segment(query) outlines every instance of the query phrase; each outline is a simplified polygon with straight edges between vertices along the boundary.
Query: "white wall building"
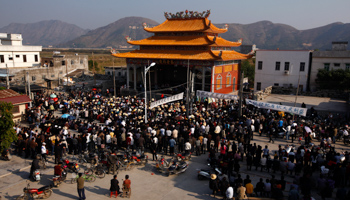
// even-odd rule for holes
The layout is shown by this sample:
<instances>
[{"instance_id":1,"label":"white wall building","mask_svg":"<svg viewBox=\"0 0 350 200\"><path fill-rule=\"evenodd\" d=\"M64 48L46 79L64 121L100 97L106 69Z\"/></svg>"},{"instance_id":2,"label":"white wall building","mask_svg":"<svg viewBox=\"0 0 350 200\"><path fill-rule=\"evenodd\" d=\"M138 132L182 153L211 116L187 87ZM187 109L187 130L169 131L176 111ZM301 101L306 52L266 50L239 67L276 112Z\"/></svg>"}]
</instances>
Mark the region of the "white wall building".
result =
<instances>
[{"instance_id":1,"label":"white wall building","mask_svg":"<svg viewBox=\"0 0 350 200\"><path fill-rule=\"evenodd\" d=\"M334 70L341 69L346 70L350 70L350 52L347 48L348 42L332 42L332 50L330 51L314 51L313 53L313 57L311 71L311 77L310 86L312 91L316 90L317 85L315 81L316 80L319 69Z\"/></svg>"},{"instance_id":2,"label":"white wall building","mask_svg":"<svg viewBox=\"0 0 350 200\"><path fill-rule=\"evenodd\" d=\"M255 74L254 87L254 91L259 91L264 89L269 86L292 87L297 88L299 80L299 91L306 91L308 87L309 73L311 58L311 51L305 50L256 50Z\"/></svg>"},{"instance_id":3,"label":"white wall building","mask_svg":"<svg viewBox=\"0 0 350 200\"><path fill-rule=\"evenodd\" d=\"M22 46L22 34L14 34L0 33L0 69L6 69L6 64L8 68L25 68L36 67L40 66L40 53L42 50L42 46Z\"/></svg>"}]
</instances>

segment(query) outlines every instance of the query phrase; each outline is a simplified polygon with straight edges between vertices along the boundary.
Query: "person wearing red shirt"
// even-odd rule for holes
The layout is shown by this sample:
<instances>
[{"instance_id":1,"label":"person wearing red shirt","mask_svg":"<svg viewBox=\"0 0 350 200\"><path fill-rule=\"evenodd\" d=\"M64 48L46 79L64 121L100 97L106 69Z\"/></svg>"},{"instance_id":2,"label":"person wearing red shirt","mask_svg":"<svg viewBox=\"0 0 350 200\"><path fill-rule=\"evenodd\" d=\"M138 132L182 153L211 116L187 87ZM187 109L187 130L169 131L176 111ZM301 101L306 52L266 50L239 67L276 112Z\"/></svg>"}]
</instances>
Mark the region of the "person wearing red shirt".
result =
<instances>
[{"instance_id":1,"label":"person wearing red shirt","mask_svg":"<svg viewBox=\"0 0 350 200\"><path fill-rule=\"evenodd\" d=\"M123 181L123 196L124 198L126 194L127 195L129 199L131 195L131 181L129 179L129 175L126 175L125 178L126 180Z\"/></svg>"}]
</instances>

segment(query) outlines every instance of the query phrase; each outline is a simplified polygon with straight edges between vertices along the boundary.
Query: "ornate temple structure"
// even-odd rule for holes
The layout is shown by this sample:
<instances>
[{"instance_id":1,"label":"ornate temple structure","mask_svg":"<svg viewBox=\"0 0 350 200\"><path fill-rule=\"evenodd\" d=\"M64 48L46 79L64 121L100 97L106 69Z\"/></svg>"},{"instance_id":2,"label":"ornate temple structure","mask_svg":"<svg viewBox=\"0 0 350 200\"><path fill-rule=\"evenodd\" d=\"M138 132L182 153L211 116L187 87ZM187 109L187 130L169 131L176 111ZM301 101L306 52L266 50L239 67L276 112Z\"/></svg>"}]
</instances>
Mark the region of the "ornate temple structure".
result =
<instances>
[{"instance_id":1,"label":"ornate temple structure","mask_svg":"<svg viewBox=\"0 0 350 200\"><path fill-rule=\"evenodd\" d=\"M112 55L121 58L126 58L127 64L127 87L135 90L143 81L144 66L149 66L150 63L155 62L155 66L151 68L151 84L153 88L159 88L163 86L170 87L186 84L187 80L191 80L192 91L197 90L202 90L220 93L230 93L238 89L241 60L251 57L250 55L238 53L231 48L238 47L242 44L242 41L234 42L228 41L218 36L219 34L224 33L228 30L228 26L221 28L214 26L208 18L210 14L209 10L201 13L189 11L179 12L175 14L165 13L166 21L159 25L154 27L149 27L144 23L144 30L155 35L145 39L134 41L130 37L126 37L128 43L134 45L138 45L139 49L124 53L112 53ZM187 79L188 67L190 72L189 79Z\"/></svg>"}]
</instances>

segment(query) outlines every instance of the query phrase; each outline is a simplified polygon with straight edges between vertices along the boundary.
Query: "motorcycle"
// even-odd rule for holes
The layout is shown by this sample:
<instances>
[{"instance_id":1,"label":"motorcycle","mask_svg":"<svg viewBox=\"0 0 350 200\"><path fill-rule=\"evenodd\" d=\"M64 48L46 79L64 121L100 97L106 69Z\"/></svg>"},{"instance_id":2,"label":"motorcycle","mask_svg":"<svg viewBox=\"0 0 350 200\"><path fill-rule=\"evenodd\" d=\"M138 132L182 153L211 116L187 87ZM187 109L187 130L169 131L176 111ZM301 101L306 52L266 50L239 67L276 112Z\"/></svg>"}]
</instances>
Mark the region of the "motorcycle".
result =
<instances>
[{"instance_id":1,"label":"motorcycle","mask_svg":"<svg viewBox=\"0 0 350 200\"><path fill-rule=\"evenodd\" d=\"M45 186L38 189L36 188L29 188L30 186L28 182L27 187L26 186L23 190L24 193L20 195L20 196L15 199L20 200L22 200L31 198L32 199L45 199L50 197L53 191L51 190L52 186Z\"/></svg>"},{"instance_id":2,"label":"motorcycle","mask_svg":"<svg viewBox=\"0 0 350 200\"><path fill-rule=\"evenodd\" d=\"M40 181L41 179L41 174L39 170L38 169L34 171L32 175L33 180L36 181Z\"/></svg>"},{"instance_id":3,"label":"motorcycle","mask_svg":"<svg viewBox=\"0 0 350 200\"><path fill-rule=\"evenodd\" d=\"M68 169L75 173L78 173L79 169L79 165L77 163L73 162L71 162L67 159L64 160L65 165L63 165L63 169L66 169L64 170Z\"/></svg>"},{"instance_id":4,"label":"motorcycle","mask_svg":"<svg viewBox=\"0 0 350 200\"><path fill-rule=\"evenodd\" d=\"M2 153L1 154L1 158L6 161L10 161L12 158L11 153L10 155L10 150L8 149L4 149Z\"/></svg>"},{"instance_id":5,"label":"motorcycle","mask_svg":"<svg viewBox=\"0 0 350 200\"><path fill-rule=\"evenodd\" d=\"M176 157L178 161L184 161L192 159L191 158L191 153L185 154L187 153L181 153L183 154L179 153L176 155Z\"/></svg>"},{"instance_id":6,"label":"motorcycle","mask_svg":"<svg viewBox=\"0 0 350 200\"><path fill-rule=\"evenodd\" d=\"M215 167L213 170L211 169L206 170L202 169L199 171L198 172L198 176L197 174L198 180L210 179L211 178L211 174L214 174L210 172L214 171L214 172L219 178L221 180L223 176L222 172L217 168ZM209 166L211 165L209 164L208 164Z\"/></svg>"},{"instance_id":7,"label":"motorcycle","mask_svg":"<svg viewBox=\"0 0 350 200\"><path fill-rule=\"evenodd\" d=\"M131 156L131 160L133 160L135 164L143 164L145 165L148 161L148 156L143 154L141 155L137 153L136 154Z\"/></svg>"},{"instance_id":8,"label":"motorcycle","mask_svg":"<svg viewBox=\"0 0 350 200\"><path fill-rule=\"evenodd\" d=\"M172 174L178 174L182 173L186 171L188 167L188 163L184 161L179 162L173 161L169 168L167 170L167 174L168 176Z\"/></svg>"},{"instance_id":9,"label":"motorcycle","mask_svg":"<svg viewBox=\"0 0 350 200\"><path fill-rule=\"evenodd\" d=\"M58 187L62 182L66 180L67 173L66 171L62 171L62 175L61 176L57 175L56 174L53 178L53 185L56 187Z\"/></svg>"},{"instance_id":10,"label":"motorcycle","mask_svg":"<svg viewBox=\"0 0 350 200\"><path fill-rule=\"evenodd\" d=\"M163 172L167 171L165 169L169 167L169 161L168 163L162 155L160 159L159 160L158 162L157 160L156 167L157 171L159 172Z\"/></svg>"}]
</instances>

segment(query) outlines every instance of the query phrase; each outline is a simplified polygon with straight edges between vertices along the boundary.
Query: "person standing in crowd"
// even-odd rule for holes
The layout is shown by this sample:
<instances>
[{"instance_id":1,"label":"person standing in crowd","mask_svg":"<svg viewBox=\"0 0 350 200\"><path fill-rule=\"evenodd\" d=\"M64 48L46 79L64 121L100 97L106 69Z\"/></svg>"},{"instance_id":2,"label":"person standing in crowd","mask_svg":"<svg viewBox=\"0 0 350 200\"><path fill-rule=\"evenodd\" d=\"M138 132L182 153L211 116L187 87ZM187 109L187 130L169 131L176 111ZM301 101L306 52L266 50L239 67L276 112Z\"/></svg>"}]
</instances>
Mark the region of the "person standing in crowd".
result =
<instances>
[{"instance_id":1,"label":"person standing in crowd","mask_svg":"<svg viewBox=\"0 0 350 200\"><path fill-rule=\"evenodd\" d=\"M232 200L233 198L234 192L233 187L229 184L225 194L226 200Z\"/></svg>"},{"instance_id":2,"label":"person standing in crowd","mask_svg":"<svg viewBox=\"0 0 350 200\"><path fill-rule=\"evenodd\" d=\"M44 141L42 144L41 150L42 160L43 158L44 162L47 162L47 158L46 157L47 153L46 144Z\"/></svg>"},{"instance_id":3,"label":"person standing in crowd","mask_svg":"<svg viewBox=\"0 0 350 200\"><path fill-rule=\"evenodd\" d=\"M111 178L110 194L110 199L113 195L114 192L116 198L118 197L119 189L119 181L117 179L117 175L114 175L112 180Z\"/></svg>"},{"instance_id":4,"label":"person standing in crowd","mask_svg":"<svg viewBox=\"0 0 350 200\"><path fill-rule=\"evenodd\" d=\"M77 180L77 187L79 198L79 200L83 200L87 198L85 196L84 181L85 181L83 177L82 178L82 173L80 173L78 174L79 178Z\"/></svg>"}]
</instances>

